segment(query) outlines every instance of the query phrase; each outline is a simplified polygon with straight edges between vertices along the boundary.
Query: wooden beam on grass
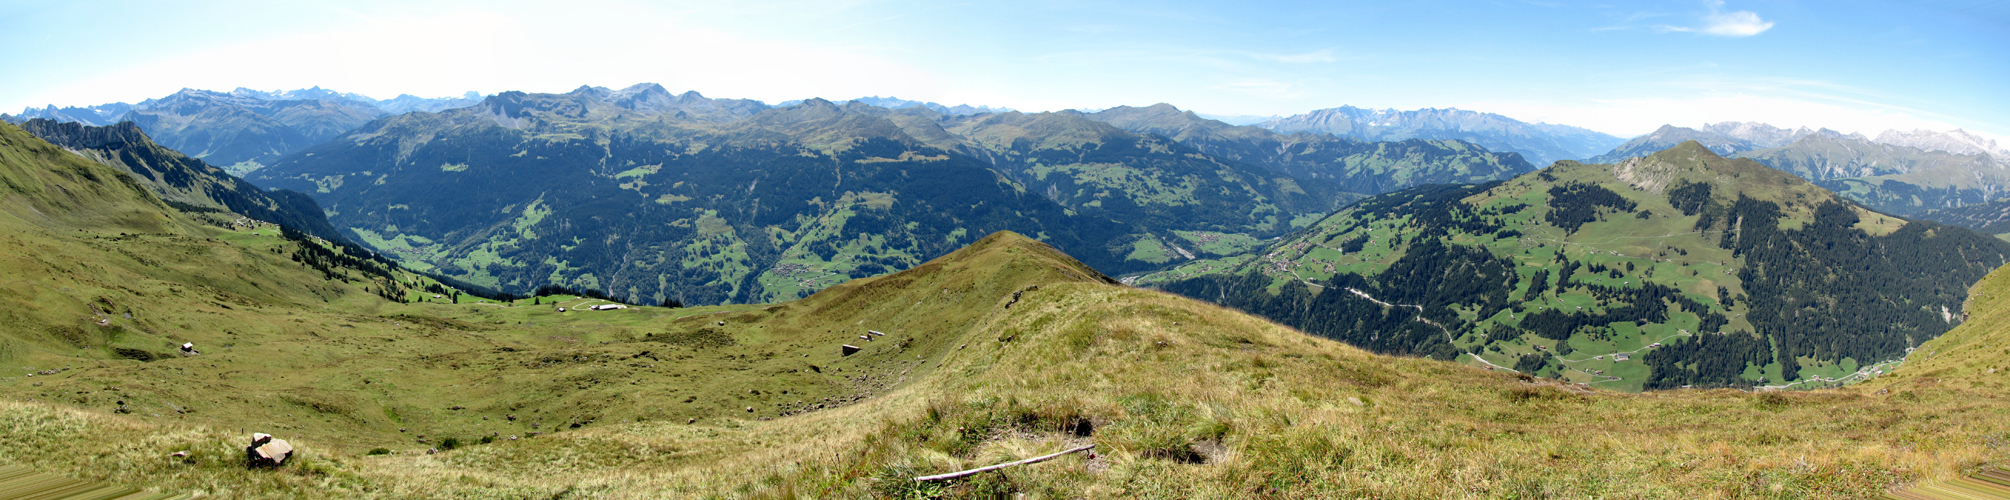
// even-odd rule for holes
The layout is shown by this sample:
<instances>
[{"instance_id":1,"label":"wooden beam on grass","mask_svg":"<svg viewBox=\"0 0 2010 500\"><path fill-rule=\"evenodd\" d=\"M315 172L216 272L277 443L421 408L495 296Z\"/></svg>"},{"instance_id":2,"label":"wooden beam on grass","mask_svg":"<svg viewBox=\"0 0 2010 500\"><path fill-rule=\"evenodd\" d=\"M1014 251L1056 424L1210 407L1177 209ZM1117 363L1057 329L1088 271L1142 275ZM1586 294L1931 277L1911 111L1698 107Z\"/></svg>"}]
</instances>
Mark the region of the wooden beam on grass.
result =
<instances>
[{"instance_id":1,"label":"wooden beam on grass","mask_svg":"<svg viewBox=\"0 0 2010 500\"><path fill-rule=\"evenodd\" d=\"M957 472L936 475L917 477L913 481L921 482L959 478L1015 466L1036 463L1053 459L1065 455L1089 450L1095 448L1094 443L1051 454L1018 461L999 464Z\"/></svg>"}]
</instances>

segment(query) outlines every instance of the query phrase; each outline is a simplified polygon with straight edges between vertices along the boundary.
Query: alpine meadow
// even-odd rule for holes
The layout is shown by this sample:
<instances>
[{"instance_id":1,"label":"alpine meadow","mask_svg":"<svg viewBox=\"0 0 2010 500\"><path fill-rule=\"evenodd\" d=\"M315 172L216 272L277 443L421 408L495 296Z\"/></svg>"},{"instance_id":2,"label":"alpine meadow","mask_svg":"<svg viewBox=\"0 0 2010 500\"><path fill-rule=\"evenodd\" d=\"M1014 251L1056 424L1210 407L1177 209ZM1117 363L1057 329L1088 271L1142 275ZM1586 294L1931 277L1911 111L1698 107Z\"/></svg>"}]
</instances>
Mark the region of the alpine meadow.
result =
<instances>
[{"instance_id":1,"label":"alpine meadow","mask_svg":"<svg viewBox=\"0 0 2010 500\"><path fill-rule=\"evenodd\" d=\"M1375 3L1262 2L1017 4L574 2L145 3L26 4L2 16L0 115L0 499L1050 499L1105 498L1301 499L2010 499L2010 139L2005 8L1984 2L1859 0L1818 6L1751 0Z\"/></svg>"}]
</instances>

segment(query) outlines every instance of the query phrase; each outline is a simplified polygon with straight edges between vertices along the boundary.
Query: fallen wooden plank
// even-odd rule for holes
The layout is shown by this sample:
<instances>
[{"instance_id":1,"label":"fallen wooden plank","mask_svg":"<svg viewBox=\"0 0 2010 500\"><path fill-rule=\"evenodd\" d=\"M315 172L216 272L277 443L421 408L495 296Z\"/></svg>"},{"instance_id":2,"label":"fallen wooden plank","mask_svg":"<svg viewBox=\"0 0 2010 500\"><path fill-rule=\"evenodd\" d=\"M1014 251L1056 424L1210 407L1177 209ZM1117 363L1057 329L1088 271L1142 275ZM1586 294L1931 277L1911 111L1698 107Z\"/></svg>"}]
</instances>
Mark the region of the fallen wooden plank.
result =
<instances>
[{"instance_id":1,"label":"fallen wooden plank","mask_svg":"<svg viewBox=\"0 0 2010 500\"><path fill-rule=\"evenodd\" d=\"M1091 444L1051 454L1018 461L999 464L957 472L936 475L917 477L913 481L922 482L958 478L1001 469L1021 465L1036 463L1053 459L1065 455L1093 449L1095 445Z\"/></svg>"},{"instance_id":2,"label":"fallen wooden plank","mask_svg":"<svg viewBox=\"0 0 2010 500\"><path fill-rule=\"evenodd\" d=\"M1970 477L1964 477L1944 482L1917 485L1909 488L1888 492L1885 497L1903 500L2010 500L2010 473L1996 470L1982 472Z\"/></svg>"},{"instance_id":3,"label":"fallen wooden plank","mask_svg":"<svg viewBox=\"0 0 2010 500\"><path fill-rule=\"evenodd\" d=\"M188 499L191 495L144 491L134 488L91 481L80 480L35 472L22 466L0 465L0 499L9 500L21 499L44 500L161 500Z\"/></svg>"}]
</instances>

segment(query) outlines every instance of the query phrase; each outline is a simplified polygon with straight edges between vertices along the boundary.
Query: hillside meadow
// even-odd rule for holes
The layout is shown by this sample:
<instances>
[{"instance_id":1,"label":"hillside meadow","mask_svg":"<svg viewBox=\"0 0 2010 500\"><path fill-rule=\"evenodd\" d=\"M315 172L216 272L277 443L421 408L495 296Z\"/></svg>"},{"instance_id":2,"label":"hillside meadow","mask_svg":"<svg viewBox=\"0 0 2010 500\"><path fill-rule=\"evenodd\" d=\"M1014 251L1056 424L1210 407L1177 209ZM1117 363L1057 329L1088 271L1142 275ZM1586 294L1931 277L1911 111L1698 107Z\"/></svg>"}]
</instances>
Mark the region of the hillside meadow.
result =
<instances>
[{"instance_id":1,"label":"hillside meadow","mask_svg":"<svg viewBox=\"0 0 2010 500\"><path fill-rule=\"evenodd\" d=\"M431 368L489 385L433 391L427 435L458 434L459 448L426 454L441 443L393 442L388 422L351 422L281 398L268 411L222 410L159 418L52 401L57 393L16 376L0 383L11 396L0 408L0 460L65 474L231 497L538 498L573 496L618 498L987 497L1020 492L1030 497L1281 498L1326 497L1429 498L1824 498L1873 496L1896 486L1951 477L2003 462L2010 421L1997 394L1974 385L1901 377L1880 385L1802 392L1677 391L1623 394L1424 359L1374 355L1249 316L1169 294L1118 286L1043 244L1001 233L910 271L848 282L799 301L739 310L620 311L567 324L613 329L618 314L659 315L637 323L629 339L584 337L574 346L537 345L511 325L475 328L479 305L414 304L403 313L437 323L436 336L400 336L436 349L367 356L390 370L418 370L436 358L459 360L466 368ZM607 410L583 427L479 444L477 414L509 413L513 403L580 397L638 413ZM215 361L205 356L70 371L53 379L168 388L187 384L164 375ZM292 464L272 471L244 471L239 446L249 432L317 417L338 423L279 432L303 449ZM750 393L734 402L758 411L649 416L682 405L653 384L722 399L715 385ZM1092 443L1095 451L947 483L916 483L912 477L1019 459ZM643 373L611 354L625 349L692 357L673 374ZM497 362L492 343L517 343L538 356L565 353L574 361L555 368ZM367 401L405 401L419 396L323 388ZM842 402L788 416L800 390L805 401L834 397ZM572 389L550 382L612 375L641 383L612 378ZM333 361L304 368L375 375ZM305 376L268 383L274 388L325 383ZM856 356L840 356L837 343L865 344ZM218 396L257 391L218 386L204 389ZM565 402L527 404L551 413ZM194 453L188 462L168 455L181 449Z\"/></svg>"}]
</instances>

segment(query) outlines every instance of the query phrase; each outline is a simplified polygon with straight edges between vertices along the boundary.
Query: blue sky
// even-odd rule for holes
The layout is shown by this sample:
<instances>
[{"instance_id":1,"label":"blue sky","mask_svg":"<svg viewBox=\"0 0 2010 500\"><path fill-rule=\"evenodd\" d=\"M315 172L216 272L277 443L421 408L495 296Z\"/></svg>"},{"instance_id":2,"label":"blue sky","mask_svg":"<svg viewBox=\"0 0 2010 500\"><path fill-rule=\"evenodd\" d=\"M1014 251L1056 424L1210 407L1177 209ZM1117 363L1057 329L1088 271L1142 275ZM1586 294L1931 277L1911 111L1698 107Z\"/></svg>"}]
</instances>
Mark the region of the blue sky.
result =
<instances>
[{"instance_id":1,"label":"blue sky","mask_svg":"<svg viewBox=\"0 0 2010 500\"><path fill-rule=\"evenodd\" d=\"M0 0L0 109L144 100L186 87L225 90L241 86L267 90L315 86L388 98L404 92L428 97L509 90L564 92L583 84L618 87L646 81L712 96L780 101L812 97L839 99L873 95L1040 110L1168 103L1208 114L1285 115L1344 105L1381 108L1458 107L1633 136L1667 123L1690 126L1719 121L1753 121L1874 133L1889 128L1966 129L2001 139L2010 135L2010 5L1981 0L1684 0L1627 2L1546 0L1367 2L938 2L819 1L730 4L723 2L148 2Z\"/></svg>"}]
</instances>

